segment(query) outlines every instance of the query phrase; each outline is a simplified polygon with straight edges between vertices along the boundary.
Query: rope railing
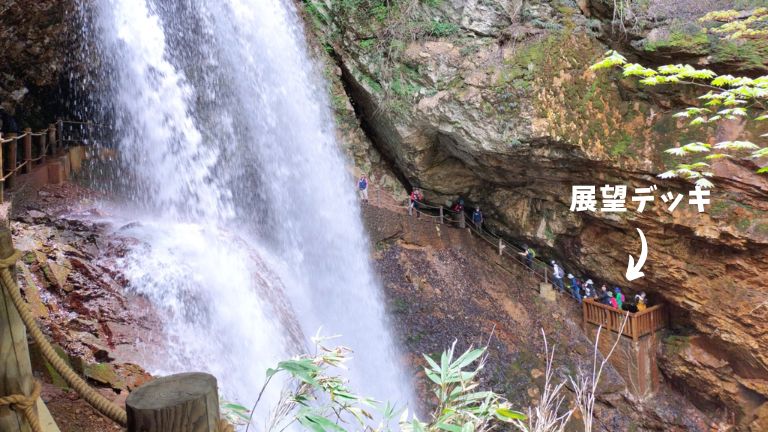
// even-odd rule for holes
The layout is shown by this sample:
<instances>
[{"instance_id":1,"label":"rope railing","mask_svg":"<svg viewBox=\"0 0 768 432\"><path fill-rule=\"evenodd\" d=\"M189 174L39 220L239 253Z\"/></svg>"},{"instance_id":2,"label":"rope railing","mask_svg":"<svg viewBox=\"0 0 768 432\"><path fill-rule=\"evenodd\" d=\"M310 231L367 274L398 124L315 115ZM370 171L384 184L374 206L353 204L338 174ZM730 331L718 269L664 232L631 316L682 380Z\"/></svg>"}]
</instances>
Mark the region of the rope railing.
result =
<instances>
[{"instance_id":1,"label":"rope railing","mask_svg":"<svg viewBox=\"0 0 768 432\"><path fill-rule=\"evenodd\" d=\"M124 427L127 423L126 411L107 399L93 388L70 367L54 349L38 325L33 314L22 296L14 274L14 266L21 256L21 252L13 248L9 229L0 230L0 252L5 257L0 259L0 288L5 294L4 298L9 298L32 339L39 348L43 356L68 384L72 388L85 400L101 413ZM21 394L11 395L0 398L0 405L9 405L14 406L21 410L31 429L36 432L42 432L39 419L33 409L34 405L39 397L40 385L38 381L34 381L32 391L29 395Z\"/></svg>"},{"instance_id":2,"label":"rope railing","mask_svg":"<svg viewBox=\"0 0 768 432\"><path fill-rule=\"evenodd\" d=\"M551 266L538 258L533 258L530 268L520 253L526 249L511 243L484 227L477 227L472 219L463 211L456 211L444 206L435 206L422 201L416 201L416 205L412 207L408 198L406 204L394 205L399 209L405 209L409 214L414 213L418 216L423 215L435 224L443 224L447 222L457 223L462 227L466 227L485 241L499 250L500 255L509 257L516 263L522 265L534 276L544 282L548 282L553 271ZM376 188L378 194L383 189L369 184L370 187ZM430 213L426 210L437 210L439 214ZM377 198L379 205L382 199Z\"/></svg>"},{"instance_id":3,"label":"rope railing","mask_svg":"<svg viewBox=\"0 0 768 432\"><path fill-rule=\"evenodd\" d=\"M0 134L0 203L2 202L4 189L13 187L16 175L22 173L30 173L35 165L45 163L47 156L57 156L61 150L67 147L63 135L63 128L65 124L74 123L84 123L60 120L55 123L50 124L47 128L36 131L27 128L21 133L10 132L5 134Z\"/></svg>"}]
</instances>

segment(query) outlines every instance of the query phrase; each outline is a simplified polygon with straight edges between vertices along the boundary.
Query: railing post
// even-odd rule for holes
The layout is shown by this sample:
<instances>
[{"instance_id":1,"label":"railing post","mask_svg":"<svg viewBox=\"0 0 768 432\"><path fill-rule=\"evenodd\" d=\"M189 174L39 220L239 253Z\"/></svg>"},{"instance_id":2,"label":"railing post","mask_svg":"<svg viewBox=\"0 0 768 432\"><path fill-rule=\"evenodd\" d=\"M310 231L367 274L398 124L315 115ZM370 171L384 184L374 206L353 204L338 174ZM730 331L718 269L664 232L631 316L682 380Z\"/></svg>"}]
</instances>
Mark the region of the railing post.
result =
<instances>
[{"instance_id":1,"label":"railing post","mask_svg":"<svg viewBox=\"0 0 768 432\"><path fill-rule=\"evenodd\" d=\"M0 285L0 397L15 395L29 395L33 388L33 379L27 341L26 329L6 289ZM31 430L20 410L11 410L6 406L0 406L0 431L17 432L27 432ZM0 227L0 258L9 258L14 252L10 230L6 227Z\"/></svg>"},{"instance_id":2,"label":"railing post","mask_svg":"<svg viewBox=\"0 0 768 432\"><path fill-rule=\"evenodd\" d=\"M440 220L440 224L444 224L444 210L443 206L440 206L439 213Z\"/></svg>"},{"instance_id":3,"label":"railing post","mask_svg":"<svg viewBox=\"0 0 768 432\"><path fill-rule=\"evenodd\" d=\"M59 119L56 123L57 146L58 149L63 149L64 147L63 136L63 121ZM90 127L89 126L90 121L86 122L86 127ZM90 139L90 135L89 134L88 139ZM90 134L90 129L89 132Z\"/></svg>"},{"instance_id":4,"label":"railing post","mask_svg":"<svg viewBox=\"0 0 768 432\"><path fill-rule=\"evenodd\" d=\"M498 243L498 251L500 256L504 255L503 254L503 249L504 247L503 242L501 238L499 238Z\"/></svg>"},{"instance_id":5,"label":"railing post","mask_svg":"<svg viewBox=\"0 0 768 432\"><path fill-rule=\"evenodd\" d=\"M39 150L40 164L44 164L46 163L47 145L47 135L46 133L42 133L39 137Z\"/></svg>"},{"instance_id":6,"label":"railing post","mask_svg":"<svg viewBox=\"0 0 768 432\"><path fill-rule=\"evenodd\" d=\"M544 267L544 280L546 284L548 280L548 269L546 265Z\"/></svg>"},{"instance_id":7,"label":"railing post","mask_svg":"<svg viewBox=\"0 0 768 432\"><path fill-rule=\"evenodd\" d=\"M131 392L126 401L127 432L216 432L219 419L219 404L216 377L205 373L182 373L157 379L148 383Z\"/></svg>"},{"instance_id":8,"label":"railing post","mask_svg":"<svg viewBox=\"0 0 768 432\"><path fill-rule=\"evenodd\" d=\"M639 339L639 332L640 330L637 325L638 324L637 319L637 317L632 314L628 317L631 323L632 337L634 341L638 341Z\"/></svg>"},{"instance_id":9,"label":"railing post","mask_svg":"<svg viewBox=\"0 0 768 432\"><path fill-rule=\"evenodd\" d=\"M30 128L25 128L25 135L23 143L24 151L24 159L25 163L24 170L25 173L30 173L32 169L32 132Z\"/></svg>"},{"instance_id":10,"label":"railing post","mask_svg":"<svg viewBox=\"0 0 768 432\"><path fill-rule=\"evenodd\" d=\"M9 142L9 153L8 151L9 166L8 164L9 175L7 179L7 188L13 188L15 181L15 172L17 165L17 158L18 142L16 133L8 133L8 138L13 140ZM5 176L5 173L2 174Z\"/></svg>"},{"instance_id":11,"label":"railing post","mask_svg":"<svg viewBox=\"0 0 768 432\"><path fill-rule=\"evenodd\" d=\"M462 211L457 214L458 215L459 223L459 227L463 229L464 228L466 228L466 222L464 213Z\"/></svg>"},{"instance_id":12,"label":"railing post","mask_svg":"<svg viewBox=\"0 0 768 432\"><path fill-rule=\"evenodd\" d=\"M3 145L2 141L4 137L1 132L0 134L0 178L2 177L3 169ZM0 204L4 202L4 180L0 179Z\"/></svg>"},{"instance_id":13,"label":"railing post","mask_svg":"<svg viewBox=\"0 0 768 432\"><path fill-rule=\"evenodd\" d=\"M51 147L51 154L52 156L56 156L58 151L58 149L56 137L56 128L55 124L49 124L48 131L48 143Z\"/></svg>"}]
</instances>

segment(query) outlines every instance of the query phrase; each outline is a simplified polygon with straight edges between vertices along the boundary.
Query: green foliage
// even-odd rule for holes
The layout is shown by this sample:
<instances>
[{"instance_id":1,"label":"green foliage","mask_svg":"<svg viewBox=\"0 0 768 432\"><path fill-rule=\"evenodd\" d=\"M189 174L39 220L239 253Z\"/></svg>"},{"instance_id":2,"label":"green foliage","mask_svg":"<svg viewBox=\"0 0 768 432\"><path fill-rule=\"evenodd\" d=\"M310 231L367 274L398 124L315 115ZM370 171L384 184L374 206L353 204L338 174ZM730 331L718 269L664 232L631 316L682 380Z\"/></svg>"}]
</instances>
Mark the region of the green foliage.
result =
<instances>
[{"instance_id":1,"label":"green foliage","mask_svg":"<svg viewBox=\"0 0 768 432\"><path fill-rule=\"evenodd\" d=\"M361 80L370 90L376 93L381 93L383 90L381 84L380 84L375 80L371 77L367 75L362 75Z\"/></svg>"},{"instance_id":2,"label":"green foliage","mask_svg":"<svg viewBox=\"0 0 768 432\"><path fill-rule=\"evenodd\" d=\"M762 38L768 36L768 8L764 7L754 9L747 16L736 10L714 11L708 13L699 20L701 22L711 24L709 31L716 34L722 35L730 39L753 38Z\"/></svg>"},{"instance_id":3,"label":"green foliage","mask_svg":"<svg viewBox=\"0 0 768 432\"><path fill-rule=\"evenodd\" d=\"M422 0L422 4L423 3L428 6L436 8L442 5L443 4L443 0Z\"/></svg>"},{"instance_id":4,"label":"green foliage","mask_svg":"<svg viewBox=\"0 0 768 432\"><path fill-rule=\"evenodd\" d=\"M343 347L327 348L322 345L326 338L315 337L319 354L302 356L279 362L276 368L267 370L267 379L261 390L260 395L277 374L285 374L289 379L278 407L272 411L277 414L269 422L266 432L281 431L296 423L314 432L345 432L352 429L385 432L390 430L390 422L399 414L399 428L405 432L479 432L488 431L498 424L518 422L526 419L525 415L512 409L509 403L501 396L490 390L479 390L478 375L485 365L485 348L470 349L457 357L455 353L455 343L436 360L424 355L427 365L424 371L434 390L437 406L428 421L422 421L415 414L356 395L347 386L347 381L329 372L343 367L348 358L349 350ZM224 411L237 413L234 420L245 418L249 428L252 418L244 407L227 403ZM255 410L258 400L251 411Z\"/></svg>"},{"instance_id":5,"label":"green foliage","mask_svg":"<svg viewBox=\"0 0 768 432\"><path fill-rule=\"evenodd\" d=\"M704 31L698 31L692 34L681 31L673 31L667 38L660 40L647 43L643 47L646 51L671 50L705 54L710 44L708 34Z\"/></svg>"},{"instance_id":6,"label":"green foliage","mask_svg":"<svg viewBox=\"0 0 768 432\"><path fill-rule=\"evenodd\" d=\"M450 22L441 21L437 19L433 19L430 23L427 32L431 36L440 38L441 37L446 37L451 36L456 34L460 31L460 27L454 23Z\"/></svg>"},{"instance_id":7,"label":"green foliage","mask_svg":"<svg viewBox=\"0 0 768 432\"><path fill-rule=\"evenodd\" d=\"M241 405L223 400L220 400L219 404L220 408L220 414L222 419L235 426L247 424L250 418L250 411L245 407Z\"/></svg>"},{"instance_id":8,"label":"green foliage","mask_svg":"<svg viewBox=\"0 0 768 432\"><path fill-rule=\"evenodd\" d=\"M375 45L377 40L374 38L370 38L368 39L364 39L360 40L359 45L363 50L367 50Z\"/></svg>"},{"instance_id":9,"label":"green foliage","mask_svg":"<svg viewBox=\"0 0 768 432\"><path fill-rule=\"evenodd\" d=\"M389 14L389 9L385 3L376 3L371 10L372 16L379 22L384 22L387 18Z\"/></svg>"},{"instance_id":10,"label":"green foliage","mask_svg":"<svg viewBox=\"0 0 768 432\"><path fill-rule=\"evenodd\" d=\"M632 139L629 133L624 132L611 148L610 152L613 156L617 156L626 154L632 143Z\"/></svg>"},{"instance_id":11,"label":"green foliage","mask_svg":"<svg viewBox=\"0 0 768 432\"><path fill-rule=\"evenodd\" d=\"M699 69L689 65L665 65L655 68L627 62L626 58L615 51L608 51L603 59L592 66L592 70L612 68L621 68L623 77L637 78L640 84L648 86L669 85L689 85L708 90L698 97L699 105L688 107L674 115L675 118L688 119L688 127L701 127L729 120L742 120L753 123L765 121L768 117L768 76L754 78L719 75L709 69ZM680 163L673 169L660 174L661 179L678 177L691 180L704 189L715 186L709 179L714 176L707 161L742 156L757 160L768 156L768 147L762 147L748 140L729 140L713 144L701 142L680 143L675 147L665 150L666 153L676 157L688 159L685 163ZM756 172L763 173L768 172L768 168L761 168ZM768 137L765 133L762 138Z\"/></svg>"}]
</instances>

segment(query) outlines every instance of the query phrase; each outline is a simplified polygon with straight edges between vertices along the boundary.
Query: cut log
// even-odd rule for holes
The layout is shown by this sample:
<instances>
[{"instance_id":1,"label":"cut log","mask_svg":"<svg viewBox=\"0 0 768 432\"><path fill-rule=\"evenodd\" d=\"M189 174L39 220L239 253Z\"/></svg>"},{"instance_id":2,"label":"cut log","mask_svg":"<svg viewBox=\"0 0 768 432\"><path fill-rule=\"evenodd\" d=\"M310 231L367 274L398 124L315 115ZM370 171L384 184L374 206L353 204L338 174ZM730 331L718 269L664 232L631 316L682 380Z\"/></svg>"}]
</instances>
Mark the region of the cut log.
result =
<instances>
[{"instance_id":1,"label":"cut log","mask_svg":"<svg viewBox=\"0 0 768 432\"><path fill-rule=\"evenodd\" d=\"M128 421L128 432L215 432L219 416L217 385L216 378L210 374L200 373L183 373L157 379L140 387L131 393L126 401L126 405Z\"/></svg>"}]
</instances>

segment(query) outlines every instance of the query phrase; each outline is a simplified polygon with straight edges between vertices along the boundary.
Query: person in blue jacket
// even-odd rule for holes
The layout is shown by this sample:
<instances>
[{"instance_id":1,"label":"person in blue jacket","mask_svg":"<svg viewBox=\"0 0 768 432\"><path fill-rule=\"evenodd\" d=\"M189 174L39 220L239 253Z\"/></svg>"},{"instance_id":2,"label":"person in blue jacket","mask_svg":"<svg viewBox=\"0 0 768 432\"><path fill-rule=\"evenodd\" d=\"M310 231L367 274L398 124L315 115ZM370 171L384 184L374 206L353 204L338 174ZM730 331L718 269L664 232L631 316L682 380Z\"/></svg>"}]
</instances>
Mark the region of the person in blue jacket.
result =
<instances>
[{"instance_id":1,"label":"person in blue jacket","mask_svg":"<svg viewBox=\"0 0 768 432\"><path fill-rule=\"evenodd\" d=\"M482 224L484 220L484 218L479 206L478 205L472 215L472 219L476 227L480 230L482 229Z\"/></svg>"},{"instance_id":2,"label":"person in blue jacket","mask_svg":"<svg viewBox=\"0 0 768 432\"><path fill-rule=\"evenodd\" d=\"M360 197L363 202L364 203L368 203L368 182L367 178L365 174L363 174L358 181L358 190Z\"/></svg>"}]
</instances>

